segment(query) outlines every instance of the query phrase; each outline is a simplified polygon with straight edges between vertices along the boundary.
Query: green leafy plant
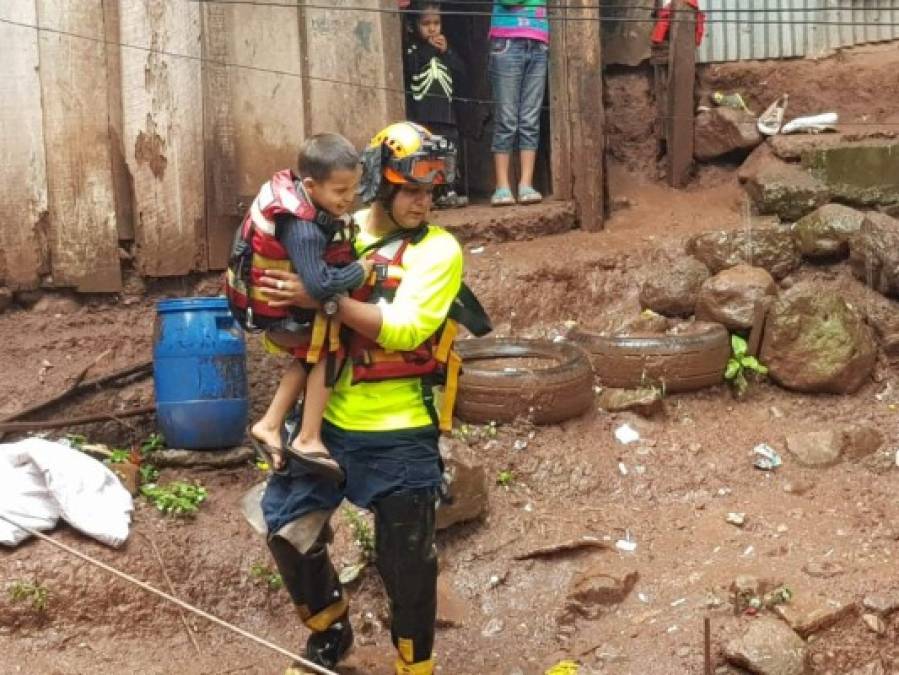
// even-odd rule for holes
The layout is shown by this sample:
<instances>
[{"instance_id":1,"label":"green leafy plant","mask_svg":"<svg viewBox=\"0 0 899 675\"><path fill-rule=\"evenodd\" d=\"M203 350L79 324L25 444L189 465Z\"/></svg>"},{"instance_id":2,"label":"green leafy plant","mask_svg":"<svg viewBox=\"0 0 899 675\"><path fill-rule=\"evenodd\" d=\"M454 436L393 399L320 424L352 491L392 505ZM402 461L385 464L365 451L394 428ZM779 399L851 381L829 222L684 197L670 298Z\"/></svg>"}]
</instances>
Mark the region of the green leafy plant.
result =
<instances>
[{"instance_id":1,"label":"green leafy plant","mask_svg":"<svg viewBox=\"0 0 899 675\"><path fill-rule=\"evenodd\" d=\"M124 463L129 461L131 456L131 451L120 449L112 449L108 457L104 462L107 465L111 464Z\"/></svg>"},{"instance_id":2,"label":"green leafy plant","mask_svg":"<svg viewBox=\"0 0 899 675\"><path fill-rule=\"evenodd\" d=\"M350 527L354 541L360 552L360 557L361 561L367 563L373 561L375 557L375 539L373 531L368 522L361 513L349 507L343 508L343 514Z\"/></svg>"},{"instance_id":3,"label":"green leafy plant","mask_svg":"<svg viewBox=\"0 0 899 675\"><path fill-rule=\"evenodd\" d=\"M731 335L731 342L732 354L727 363L724 376L732 385L738 396L743 396L747 390L749 385L746 375L747 372L763 376L768 373L768 368L761 363L756 357L747 355L748 346L746 340L738 335Z\"/></svg>"},{"instance_id":4,"label":"green leafy plant","mask_svg":"<svg viewBox=\"0 0 899 675\"><path fill-rule=\"evenodd\" d=\"M139 468L139 473L141 481L141 484L156 483L159 478L159 472L158 468L151 464L146 463L142 463Z\"/></svg>"},{"instance_id":5,"label":"green leafy plant","mask_svg":"<svg viewBox=\"0 0 899 675\"><path fill-rule=\"evenodd\" d=\"M143 455L165 448L165 440L161 433L152 433L140 445L140 453Z\"/></svg>"},{"instance_id":6,"label":"green leafy plant","mask_svg":"<svg viewBox=\"0 0 899 675\"><path fill-rule=\"evenodd\" d=\"M169 515L183 517L193 517L208 494L207 489L197 482L193 484L179 481L175 481L165 485L158 485L151 483L141 486L141 493L163 513Z\"/></svg>"},{"instance_id":7,"label":"green leafy plant","mask_svg":"<svg viewBox=\"0 0 899 675\"><path fill-rule=\"evenodd\" d=\"M454 437L466 442L494 439L497 435L497 426L495 421L491 421L490 423L482 426L463 424L453 429L452 434Z\"/></svg>"},{"instance_id":8,"label":"green leafy plant","mask_svg":"<svg viewBox=\"0 0 899 675\"><path fill-rule=\"evenodd\" d=\"M266 565L261 563L253 563L250 567L250 575L256 584L264 584L270 591L277 591L284 587L283 577L279 573L274 571Z\"/></svg>"},{"instance_id":9,"label":"green leafy plant","mask_svg":"<svg viewBox=\"0 0 899 675\"><path fill-rule=\"evenodd\" d=\"M508 470L502 470L498 472L496 480L496 484L507 489L512 486L515 480L514 474L511 470L507 469Z\"/></svg>"},{"instance_id":10,"label":"green leafy plant","mask_svg":"<svg viewBox=\"0 0 899 675\"><path fill-rule=\"evenodd\" d=\"M21 581L17 581L10 587L9 592L10 597L13 602L29 602L34 610L39 613L45 613L48 607L49 601L49 592L47 588L38 582Z\"/></svg>"},{"instance_id":11,"label":"green leafy plant","mask_svg":"<svg viewBox=\"0 0 899 675\"><path fill-rule=\"evenodd\" d=\"M65 437L68 441L71 447L80 450L85 443L87 443L87 439L84 435L76 434L66 434Z\"/></svg>"}]
</instances>

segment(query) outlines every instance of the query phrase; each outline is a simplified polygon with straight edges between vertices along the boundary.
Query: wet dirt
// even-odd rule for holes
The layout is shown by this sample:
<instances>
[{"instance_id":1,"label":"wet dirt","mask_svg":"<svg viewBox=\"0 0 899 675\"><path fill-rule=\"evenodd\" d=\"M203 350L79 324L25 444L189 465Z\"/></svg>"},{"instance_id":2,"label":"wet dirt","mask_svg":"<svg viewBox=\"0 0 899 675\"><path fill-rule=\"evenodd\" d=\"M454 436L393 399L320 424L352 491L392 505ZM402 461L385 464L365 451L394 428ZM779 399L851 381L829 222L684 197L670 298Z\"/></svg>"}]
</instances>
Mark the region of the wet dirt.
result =
<instances>
[{"instance_id":1,"label":"wet dirt","mask_svg":"<svg viewBox=\"0 0 899 675\"><path fill-rule=\"evenodd\" d=\"M765 382L753 384L744 400L736 401L725 386L665 397L665 414L651 419L594 409L580 418L549 427L499 426L495 437L468 440L487 468L490 510L485 520L455 527L438 535L441 577L455 596L459 618L437 629L437 672L446 675L536 675L565 657L581 661L585 672L647 675L702 672L702 619L711 617L714 663L723 665L723 645L755 619L733 613L728 588L738 573L781 579L800 597L820 593L861 601L866 593L899 591L895 570L899 547L898 469L893 465L899 428L899 379L895 367L881 355L873 380L852 396L810 396L787 392ZM638 313L641 281L682 254L685 237L700 231L744 226L743 196L732 173L719 167L703 171L688 189L673 193L626 162L611 165L612 194L630 205L615 211L604 233L571 232L529 241L466 247L467 278L494 318L498 335L555 336L567 319L597 329ZM278 673L287 660L195 617L188 617L201 651L197 655L175 610L40 541L0 552L0 673ZM115 552L60 526L51 536L164 589L167 584L152 545L159 549L177 596L285 647L298 650L305 637L284 590L271 590L250 571L254 565L273 566L262 539L242 520L238 499L264 475L250 464L225 471L163 469L162 481L178 478L202 481L211 494L194 520L169 520L138 498L132 537L123 549ZM210 276L146 284L120 296L82 298L77 306L53 314L15 308L0 315L0 354L4 371L0 415L61 391L92 362L91 377L149 357L156 299L217 292L217 280ZM848 616L810 641L812 673L842 673L880 658L888 671L899 669L899 618L888 619L885 638L870 633L857 616ZM374 570L367 570L349 590L358 646L341 673L387 675L393 671L386 600ZM785 435L851 425L875 427L888 439L879 453L824 469L804 469L785 451ZM893 325L899 306L862 286L841 263L804 267L781 282L781 288L805 280L835 291L876 322ZM566 596L580 573L598 566L616 575L636 571L640 579L622 602L573 615ZM153 402L151 379L119 389L104 389L42 414L42 419L133 407ZM250 342L250 384L255 416L266 406L285 362L265 354L255 340ZM152 418L132 418L70 429L97 441L125 447L154 431ZM586 534L609 544L535 560L516 560L524 553ZM23 579L40 581L50 592L45 614L9 598L9 588ZM771 473L752 468L752 447L764 441L782 453L785 465ZM338 514L334 558L339 566L357 560L347 520ZM625 422L639 432L640 440L623 446L612 435ZM747 514L742 529L725 522L729 511ZM637 542L633 554L614 549L619 538ZM511 471L512 480L494 484L500 471ZM757 91L781 91L778 81ZM816 573L824 561L831 577Z\"/></svg>"}]
</instances>

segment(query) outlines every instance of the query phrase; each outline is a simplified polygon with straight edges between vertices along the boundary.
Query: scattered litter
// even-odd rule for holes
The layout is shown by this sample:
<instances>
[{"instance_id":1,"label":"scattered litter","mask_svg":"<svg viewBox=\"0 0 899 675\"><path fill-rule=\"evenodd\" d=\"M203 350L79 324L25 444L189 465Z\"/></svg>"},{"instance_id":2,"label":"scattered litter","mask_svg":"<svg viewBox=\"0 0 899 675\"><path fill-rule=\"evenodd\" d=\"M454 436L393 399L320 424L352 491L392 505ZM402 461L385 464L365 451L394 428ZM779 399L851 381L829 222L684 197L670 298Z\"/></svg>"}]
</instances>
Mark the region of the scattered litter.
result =
<instances>
[{"instance_id":1,"label":"scattered litter","mask_svg":"<svg viewBox=\"0 0 899 675\"><path fill-rule=\"evenodd\" d=\"M781 132L783 134L806 132L816 133L833 129L838 120L838 114L834 112L829 112L816 115L800 117L793 120L783 125Z\"/></svg>"},{"instance_id":2,"label":"scattered litter","mask_svg":"<svg viewBox=\"0 0 899 675\"><path fill-rule=\"evenodd\" d=\"M677 607L685 603L686 603L686 598L680 598L676 600L671 602L670 605L672 607Z\"/></svg>"},{"instance_id":3,"label":"scattered litter","mask_svg":"<svg viewBox=\"0 0 899 675\"><path fill-rule=\"evenodd\" d=\"M738 527L742 527L745 523L745 513L737 512L731 512L726 515L726 522L734 525Z\"/></svg>"},{"instance_id":4,"label":"scattered litter","mask_svg":"<svg viewBox=\"0 0 899 675\"><path fill-rule=\"evenodd\" d=\"M725 497L731 494L732 493L732 489L728 487L722 487L720 488L719 488L716 494L720 497Z\"/></svg>"},{"instance_id":5,"label":"scattered litter","mask_svg":"<svg viewBox=\"0 0 899 675\"><path fill-rule=\"evenodd\" d=\"M608 549L608 545L596 537L585 535L579 538L558 543L542 547L520 554L514 556L514 560L523 560L548 557L571 552L587 548Z\"/></svg>"},{"instance_id":6,"label":"scattered litter","mask_svg":"<svg viewBox=\"0 0 899 675\"><path fill-rule=\"evenodd\" d=\"M579 665L577 662L570 660L563 660L545 671L545 675L577 675L579 672Z\"/></svg>"},{"instance_id":7,"label":"scattered litter","mask_svg":"<svg viewBox=\"0 0 899 675\"><path fill-rule=\"evenodd\" d=\"M502 621L498 618L493 618L485 626L481 633L483 637L492 637L502 632L504 625Z\"/></svg>"},{"instance_id":8,"label":"scattered litter","mask_svg":"<svg viewBox=\"0 0 899 675\"><path fill-rule=\"evenodd\" d=\"M619 443L626 444L624 445L640 440L640 434L628 424L623 424L615 430L614 434Z\"/></svg>"},{"instance_id":9,"label":"scattered litter","mask_svg":"<svg viewBox=\"0 0 899 675\"><path fill-rule=\"evenodd\" d=\"M338 576L341 584L346 585L351 583L357 579L367 564L363 562L349 565L342 568Z\"/></svg>"},{"instance_id":10,"label":"scattered litter","mask_svg":"<svg viewBox=\"0 0 899 675\"><path fill-rule=\"evenodd\" d=\"M757 128L760 133L767 136L773 136L780 132L783 124L784 115L787 107L789 98L787 94L785 94L774 101L759 117L757 121Z\"/></svg>"},{"instance_id":11,"label":"scattered litter","mask_svg":"<svg viewBox=\"0 0 899 675\"><path fill-rule=\"evenodd\" d=\"M517 439L513 444L513 450L518 451L525 450L528 446L528 441L521 439Z\"/></svg>"},{"instance_id":12,"label":"scattered litter","mask_svg":"<svg viewBox=\"0 0 899 675\"><path fill-rule=\"evenodd\" d=\"M744 551L742 555L744 556L742 557L750 557L754 552L754 547L753 545L749 545Z\"/></svg>"},{"instance_id":13,"label":"scattered litter","mask_svg":"<svg viewBox=\"0 0 899 675\"><path fill-rule=\"evenodd\" d=\"M623 462L619 462L618 465L619 472L624 476L627 476L629 472L627 467Z\"/></svg>"},{"instance_id":14,"label":"scattered litter","mask_svg":"<svg viewBox=\"0 0 899 675\"><path fill-rule=\"evenodd\" d=\"M501 584L504 583L508 575L508 572L505 572L501 575L497 574L491 575L488 581L487 588L492 589L497 587Z\"/></svg>"},{"instance_id":15,"label":"scattered litter","mask_svg":"<svg viewBox=\"0 0 899 675\"><path fill-rule=\"evenodd\" d=\"M485 248L484 246L481 246L470 249L470 253L475 255L480 254L484 252Z\"/></svg>"},{"instance_id":16,"label":"scattered litter","mask_svg":"<svg viewBox=\"0 0 899 675\"><path fill-rule=\"evenodd\" d=\"M629 534L628 534L627 538L616 541L615 546L618 550L625 552L635 552L637 548L637 544L635 541L631 540Z\"/></svg>"},{"instance_id":17,"label":"scattered litter","mask_svg":"<svg viewBox=\"0 0 899 675\"><path fill-rule=\"evenodd\" d=\"M529 502L528 501L523 508L524 511L529 513L533 512L534 508L533 504Z\"/></svg>"},{"instance_id":18,"label":"scattered litter","mask_svg":"<svg viewBox=\"0 0 899 675\"><path fill-rule=\"evenodd\" d=\"M668 628L666 632L669 634L671 634L676 632L680 629L677 625L673 625L669 627Z\"/></svg>"},{"instance_id":19,"label":"scattered litter","mask_svg":"<svg viewBox=\"0 0 899 675\"><path fill-rule=\"evenodd\" d=\"M557 343L566 342L567 340L566 336L561 335L557 335L553 338L552 342Z\"/></svg>"},{"instance_id":20,"label":"scattered litter","mask_svg":"<svg viewBox=\"0 0 899 675\"><path fill-rule=\"evenodd\" d=\"M753 448L753 453L757 456L754 462L754 466L760 470L769 471L777 468L782 465L782 460L779 454L772 448L768 445L763 443L758 445Z\"/></svg>"},{"instance_id":21,"label":"scattered litter","mask_svg":"<svg viewBox=\"0 0 899 675\"><path fill-rule=\"evenodd\" d=\"M777 419L781 419L784 417L784 413L776 406L771 406L770 410L771 416Z\"/></svg>"},{"instance_id":22,"label":"scattered litter","mask_svg":"<svg viewBox=\"0 0 899 675\"><path fill-rule=\"evenodd\" d=\"M637 595L638 599L642 602L646 604L650 603L651 599L645 593L639 592Z\"/></svg>"},{"instance_id":23,"label":"scattered litter","mask_svg":"<svg viewBox=\"0 0 899 675\"><path fill-rule=\"evenodd\" d=\"M788 527L784 524L780 524L776 529L777 532L781 534L785 533L788 531Z\"/></svg>"},{"instance_id":24,"label":"scattered litter","mask_svg":"<svg viewBox=\"0 0 899 675\"><path fill-rule=\"evenodd\" d=\"M634 468L635 473L639 475L643 475L646 471L646 467L642 465L636 465Z\"/></svg>"}]
</instances>

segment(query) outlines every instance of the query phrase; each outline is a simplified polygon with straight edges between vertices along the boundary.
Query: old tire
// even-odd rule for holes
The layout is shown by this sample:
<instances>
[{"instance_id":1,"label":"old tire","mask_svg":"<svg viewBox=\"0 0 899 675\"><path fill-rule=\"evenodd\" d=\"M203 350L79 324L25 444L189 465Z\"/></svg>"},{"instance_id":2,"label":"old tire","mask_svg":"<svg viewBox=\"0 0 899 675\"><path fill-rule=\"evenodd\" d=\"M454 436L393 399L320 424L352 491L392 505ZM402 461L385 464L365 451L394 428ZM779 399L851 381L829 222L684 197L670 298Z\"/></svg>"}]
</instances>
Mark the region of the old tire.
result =
<instances>
[{"instance_id":1,"label":"old tire","mask_svg":"<svg viewBox=\"0 0 899 675\"><path fill-rule=\"evenodd\" d=\"M517 418L524 418L536 424L549 424L556 423L581 415L593 405L593 375L589 360L581 349L569 343L555 343L545 340L506 338L485 338L459 341L455 347L464 361L456 404L456 417L470 423L511 422ZM510 358L539 358L553 361L552 365L536 367L490 369L478 364L479 361L498 361Z\"/></svg>"},{"instance_id":2,"label":"old tire","mask_svg":"<svg viewBox=\"0 0 899 675\"><path fill-rule=\"evenodd\" d=\"M722 324L707 322L697 322L663 334L639 334L619 336L602 335L581 330L573 331L569 337L588 353L598 380L604 387L631 388L649 385L663 385L667 392L687 392L722 383L726 365L731 353L729 332Z\"/></svg>"}]
</instances>

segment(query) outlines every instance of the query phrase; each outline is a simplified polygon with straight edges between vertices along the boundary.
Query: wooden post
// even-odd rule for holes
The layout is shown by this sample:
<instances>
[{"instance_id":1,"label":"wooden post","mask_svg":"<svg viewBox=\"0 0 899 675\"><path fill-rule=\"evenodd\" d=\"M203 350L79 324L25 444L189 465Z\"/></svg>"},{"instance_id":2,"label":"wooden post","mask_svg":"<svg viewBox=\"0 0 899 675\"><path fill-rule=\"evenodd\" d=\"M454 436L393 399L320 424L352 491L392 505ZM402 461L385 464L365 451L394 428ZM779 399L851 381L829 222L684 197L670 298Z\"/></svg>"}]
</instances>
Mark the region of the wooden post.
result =
<instances>
[{"instance_id":1,"label":"wooden post","mask_svg":"<svg viewBox=\"0 0 899 675\"><path fill-rule=\"evenodd\" d=\"M694 92L696 55L695 38L695 10L687 4L685 0L674 0L669 42L669 57L667 99L668 131L667 135L668 183L676 188L686 185L693 163Z\"/></svg>"},{"instance_id":2,"label":"wooden post","mask_svg":"<svg viewBox=\"0 0 899 675\"><path fill-rule=\"evenodd\" d=\"M558 17L558 21L551 21L550 26L551 33L549 63L550 139L550 157L552 198L560 200L568 200L572 199L571 168L571 148L566 29L568 12L567 4L560 7L550 6L553 17Z\"/></svg>"}]
</instances>

